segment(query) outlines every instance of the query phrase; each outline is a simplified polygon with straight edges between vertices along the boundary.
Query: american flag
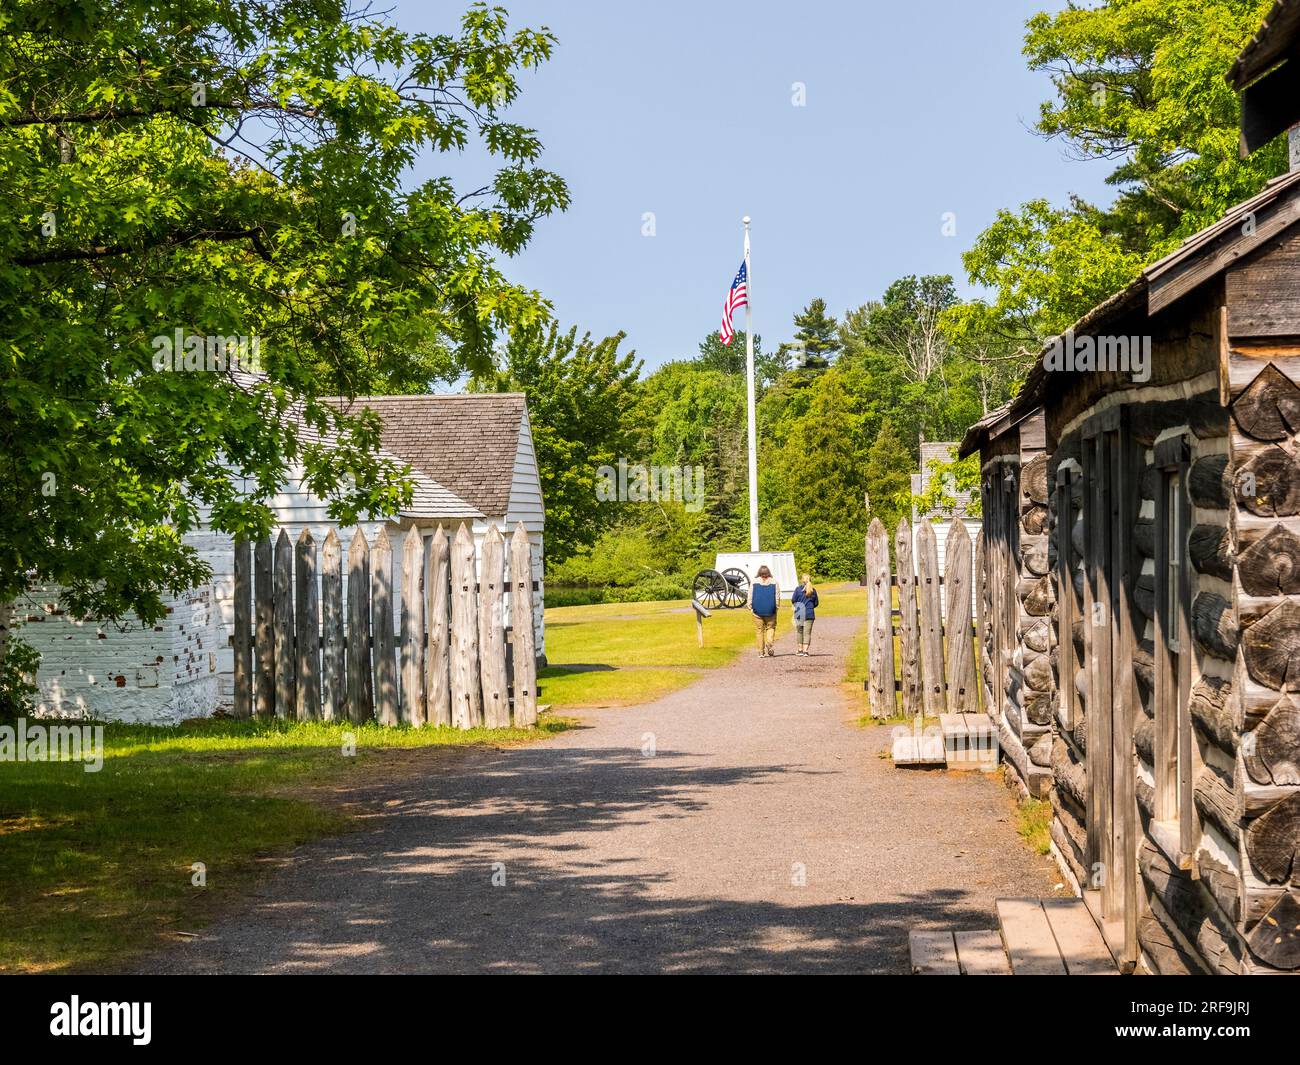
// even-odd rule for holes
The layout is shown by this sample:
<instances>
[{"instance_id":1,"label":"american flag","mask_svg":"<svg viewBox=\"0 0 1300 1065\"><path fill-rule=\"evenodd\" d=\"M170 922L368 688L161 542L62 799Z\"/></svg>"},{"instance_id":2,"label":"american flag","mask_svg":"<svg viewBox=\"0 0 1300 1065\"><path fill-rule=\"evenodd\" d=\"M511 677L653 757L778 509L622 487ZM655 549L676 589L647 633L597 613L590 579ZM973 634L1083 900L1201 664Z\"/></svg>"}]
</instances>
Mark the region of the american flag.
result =
<instances>
[{"instance_id":1,"label":"american flag","mask_svg":"<svg viewBox=\"0 0 1300 1065\"><path fill-rule=\"evenodd\" d=\"M739 308L747 306L747 272L746 265L743 261L730 289L724 305L720 335L721 342L725 346L729 346L733 339L735 334L731 321L733 313Z\"/></svg>"}]
</instances>

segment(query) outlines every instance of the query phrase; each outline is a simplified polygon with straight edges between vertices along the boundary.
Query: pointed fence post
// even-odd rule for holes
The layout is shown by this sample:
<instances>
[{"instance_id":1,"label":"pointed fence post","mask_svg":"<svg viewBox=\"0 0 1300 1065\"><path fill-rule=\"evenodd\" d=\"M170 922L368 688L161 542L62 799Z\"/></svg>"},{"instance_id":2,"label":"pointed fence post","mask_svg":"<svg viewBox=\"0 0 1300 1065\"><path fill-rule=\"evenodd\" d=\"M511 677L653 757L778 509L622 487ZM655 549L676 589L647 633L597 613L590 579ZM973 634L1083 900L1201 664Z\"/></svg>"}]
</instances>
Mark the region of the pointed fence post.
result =
<instances>
[{"instance_id":1,"label":"pointed fence post","mask_svg":"<svg viewBox=\"0 0 1300 1065\"><path fill-rule=\"evenodd\" d=\"M922 691L919 623L917 614L916 577L913 558L912 531L909 519L905 517L899 520L895 536L895 553L897 577L897 592L900 616L901 688L903 713L910 718L922 712Z\"/></svg>"},{"instance_id":2,"label":"pointed fence post","mask_svg":"<svg viewBox=\"0 0 1300 1065\"><path fill-rule=\"evenodd\" d=\"M923 705L926 716L936 717L945 710L945 693L943 647L943 625L941 612L940 581L937 554L937 542L932 523L922 519L916 535L917 586L919 609L923 687Z\"/></svg>"},{"instance_id":3,"label":"pointed fence post","mask_svg":"<svg viewBox=\"0 0 1300 1065\"><path fill-rule=\"evenodd\" d=\"M238 539L234 545L233 572L233 714L238 720L251 717L253 702L253 652L252 629L253 614L252 593L253 580L251 543L245 539Z\"/></svg>"},{"instance_id":4,"label":"pointed fence post","mask_svg":"<svg viewBox=\"0 0 1300 1065\"><path fill-rule=\"evenodd\" d=\"M278 718L293 720L296 714L296 674L293 593L293 545L286 530L282 528L276 540L274 563L274 589L275 713Z\"/></svg>"},{"instance_id":5,"label":"pointed fence post","mask_svg":"<svg viewBox=\"0 0 1300 1065\"><path fill-rule=\"evenodd\" d=\"M424 688L424 542L421 530L413 525L406 532L402 549L402 585L401 682L401 719L407 724L417 727L424 726L426 719Z\"/></svg>"},{"instance_id":6,"label":"pointed fence post","mask_svg":"<svg viewBox=\"0 0 1300 1065\"><path fill-rule=\"evenodd\" d=\"M479 727L483 722L478 656L478 604L476 562L474 540L463 522L455 536L451 551L451 635L452 641L451 664L451 693L453 724L460 729Z\"/></svg>"},{"instance_id":7,"label":"pointed fence post","mask_svg":"<svg viewBox=\"0 0 1300 1065\"><path fill-rule=\"evenodd\" d=\"M499 528L494 523L489 526L483 542L480 581L479 621L480 625L480 662L485 728L508 728L510 724L509 697L506 666L506 650L504 628L505 544Z\"/></svg>"},{"instance_id":8,"label":"pointed fence post","mask_svg":"<svg viewBox=\"0 0 1300 1065\"><path fill-rule=\"evenodd\" d=\"M259 718L269 718L275 714L274 587L274 555L272 542L268 537L258 541L255 546L254 568L255 572L254 596L255 608L255 712Z\"/></svg>"},{"instance_id":9,"label":"pointed fence post","mask_svg":"<svg viewBox=\"0 0 1300 1065\"><path fill-rule=\"evenodd\" d=\"M880 519L872 518L866 538L866 571L868 583L869 663L868 685L870 712L873 717L883 718L892 717L896 713L894 695L894 665L889 564L888 536Z\"/></svg>"},{"instance_id":10,"label":"pointed fence post","mask_svg":"<svg viewBox=\"0 0 1300 1065\"><path fill-rule=\"evenodd\" d=\"M371 553L372 577L372 613L371 620L373 637L375 713L381 725L392 726L398 724L398 706L393 593L393 552L386 529L381 525Z\"/></svg>"},{"instance_id":11,"label":"pointed fence post","mask_svg":"<svg viewBox=\"0 0 1300 1065\"><path fill-rule=\"evenodd\" d=\"M348 577L347 683L348 717L351 722L359 724L370 720L373 716L373 692L370 647L370 619L371 585L369 547L362 529L358 527L350 544L348 554Z\"/></svg>"},{"instance_id":12,"label":"pointed fence post","mask_svg":"<svg viewBox=\"0 0 1300 1065\"><path fill-rule=\"evenodd\" d=\"M976 709L973 639L971 616L972 596L972 552L970 536L960 518L955 518L949 529L946 541L945 574L946 608L948 707L950 713L964 713Z\"/></svg>"},{"instance_id":13,"label":"pointed fence post","mask_svg":"<svg viewBox=\"0 0 1300 1065\"><path fill-rule=\"evenodd\" d=\"M532 553L527 531L521 521L516 526L511 538L510 551L512 637L514 673L514 724L518 727L531 727L537 724L537 677L532 588Z\"/></svg>"},{"instance_id":14,"label":"pointed fence post","mask_svg":"<svg viewBox=\"0 0 1300 1065\"><path fill-rule=\"evenodd\" d=\"M295 558L297 693L296 716L299 721L319 719L320 714L320 623L317 576L317 555L314 539L305 526L297 539Z\"/></svg>"},{"instance_id":15,"label":"pointed fence post","mask_svg":"<svg viewBox=\"0 0 1300 1065\"><path fill-rule=\"evenodd\" d=\"M452 724L450 681L450 545L445 530L439 525L430 543L426 584L426 628L428 633L425 662L426 718L430 725L445 727Z\"/></svg>"},{"instance_id":16,"label":"pointed fence post","mask_svg":"<svg viewBox=\"0 0 1300 1065\"><path fill-rule=\"evenodd\" d=\"M335 529L331 526L323 545L321 555L322 641L322 719L329 721L342 721L346 712L345 638L342 571L342 546Z\"/></svg>"}]
</instances>

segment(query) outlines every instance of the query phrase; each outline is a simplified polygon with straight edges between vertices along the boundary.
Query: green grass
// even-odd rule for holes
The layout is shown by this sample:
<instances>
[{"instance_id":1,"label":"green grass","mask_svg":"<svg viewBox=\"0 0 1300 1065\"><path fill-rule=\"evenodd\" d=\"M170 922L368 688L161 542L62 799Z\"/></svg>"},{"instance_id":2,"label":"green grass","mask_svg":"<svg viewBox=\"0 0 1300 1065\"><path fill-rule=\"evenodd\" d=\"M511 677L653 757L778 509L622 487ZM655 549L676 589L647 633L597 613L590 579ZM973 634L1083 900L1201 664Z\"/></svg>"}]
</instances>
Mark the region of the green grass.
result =
<instances>
[{"instance_id":1,"label":"green grass","mask_svg":"<svg viewBox=\"0 0 1300 1065\"><path fill-rule=\"evenodd\" d=\"M589 707L626 706L653 700L698 680L705 672L731 664L740 653L756 647L754 624L748 609L716 610L704 621L705 647L698 647L694 614L688 600L664 602L614 603L556 608L546 610L546 647L549 664L539 677L540 700L561 711ZM865 610L865 593L856 587L821 589L818 616L848 616ZM794 624L788 607L779 615L778 638L790 632Z\"/></svg>"},{"instance_id":2,"label":"green grass","mask_svg":"<svg viewBox=\"0 0 1300 1065\"><path fill-rule=\"evenodd\" d=\"M399 748L523 743L569 726L547 714L537 730L473 730L388 728L311 723L198 721L174 728L121 725L105 726L105 758L101 771L87 774L80 763L0 762L0 972L77 971L109 967L168 933L198 929L254 878L260 863L303 841L347 829L350 819L327 794L395 771ZM206 887L191 885L195 862L206 866ZM356 755L343 755L346 732L355 734Z\"/></svg>"},{"instance_id":3,"label":"green grass","mask_svg":"<svg viewBox=\"0 0 1300 1065\"><path fill-rule=\"evenodd\" d=\"M87 773L75 763L0 762L0 972L97 971L110 968L178 933L198 931L237 898L266 864L298 843L348 829L351 818L336 799L340 792L403 770L401 748L519 744L568 727L569 721L548 713L537 730L407 729L313 723L198 721L174 728L122 725L105 726L105 761L100 773ZM697 646L695 622L688 601L573 606L547 611L547 652L552 665L541 673L541 698L556 710L646 702L690 683L754 646L754 627L748 610L717 611L705 623L705 648ZM861 589L823 590L820 614L842 617L865 610ZM196 861L206 868L206 887L191 884ZM343 755L345 733L356 735L356 756ZM789 609L782 612L779 636L791 630Z\"/></svg>"},{"instance_id":4,"label":"green grass","mask_svg":"<svg viewBox=\"0 0 1300 1065\"><path fill-rule=\"evenodd\" d=\"M1018 803L1016 814L1016 827L1018 835L1039 855L1047 855L1050 850L1050 829L1052 818L1052 809L1049 801L1027 797Z\"/></svg>"}]
</instances>

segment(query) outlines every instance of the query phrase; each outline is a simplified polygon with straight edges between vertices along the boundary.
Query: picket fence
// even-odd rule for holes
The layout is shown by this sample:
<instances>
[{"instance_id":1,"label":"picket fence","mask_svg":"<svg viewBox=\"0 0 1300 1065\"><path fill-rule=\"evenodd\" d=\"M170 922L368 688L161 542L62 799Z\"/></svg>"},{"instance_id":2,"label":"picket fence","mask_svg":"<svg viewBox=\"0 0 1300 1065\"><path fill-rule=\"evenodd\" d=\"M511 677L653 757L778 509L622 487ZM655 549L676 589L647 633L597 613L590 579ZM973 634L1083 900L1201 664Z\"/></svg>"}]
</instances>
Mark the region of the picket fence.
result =
<instances>
[{"instance_id":1,"label":"picket fence","mask_svg":"<svg viewBox=\"0 0 1300 1065\"><path fill-rule=\"evenodd\" d=\"M532 726L537 720L536 661L533 622L531 548L523 525L516 526L508 547L495 523L486 531L479 560L472 535L463 523L451 541L440 526L428 541L417 527L408 529L400 541L400 623L395 625L393 545L382 526L371 545L359 527L347 548L347 595L344 603L342 542L331 528L319 551L307 528L293 543L283 528L275 541L240 542L234 548L234 715L361 723L375 718L384 725L506 728L513 725ZM507 608L511 627L513 670L507 656Z\"/></svg>"},{"instance_id":2,"label":"picket fence","mask_svg":"<svg viewBox=\"0 0 1300 1065\"><path fill-rule=\"evenodd\" d=\"M935 531L930 522L921 522L914 541L911 523L905 518L899 521L894 539L895 574L891 576L888 534L879 519L872 519L866 538L866 572L868 592L868 695L871 716L885 718L897 715L937 717L941 713L967 713L979 710L972 618L972 579L983 567L978 557L973 563L971 537L960 519L954 519L947 534L944 573L940 575ZM897 588L898 608L893 608L891 591ZM982 554L983 534L981 530L976 555Z\"/></svg>"}]
</instances>

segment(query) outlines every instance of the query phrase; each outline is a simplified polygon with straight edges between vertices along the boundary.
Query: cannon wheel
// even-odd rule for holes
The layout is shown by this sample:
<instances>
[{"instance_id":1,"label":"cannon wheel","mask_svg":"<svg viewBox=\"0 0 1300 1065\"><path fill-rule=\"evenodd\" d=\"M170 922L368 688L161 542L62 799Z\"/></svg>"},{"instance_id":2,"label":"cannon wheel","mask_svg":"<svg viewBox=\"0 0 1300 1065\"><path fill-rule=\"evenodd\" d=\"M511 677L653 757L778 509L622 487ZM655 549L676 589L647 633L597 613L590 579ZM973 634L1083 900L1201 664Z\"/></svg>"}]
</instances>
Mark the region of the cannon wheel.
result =
<instances>
[{"instance_id":1,"label":"cannon wheel","mask_svg":"<svg viewBox=\"0 0 1300 1065\"><path fill-rule=\"evenodd\" d=\"M724 598L726 607L730 609L740 608L747 604L749 592L749 579L746 573L738 568L730 568L721 573L727 584L727 588Z\"/></svg>"},{"instance_id":2,"label":"cannon wheel","mask_svg":"<svg viewBox=\"0 0 1300 1065\"><path fill-rule=\"evenodd\" d=\"M723 605L728 587L726 579L716 570L706 569L698 572L694 578L692 591L694 600L708 609L716 609Z\"/></svg>"}]
</instances>

